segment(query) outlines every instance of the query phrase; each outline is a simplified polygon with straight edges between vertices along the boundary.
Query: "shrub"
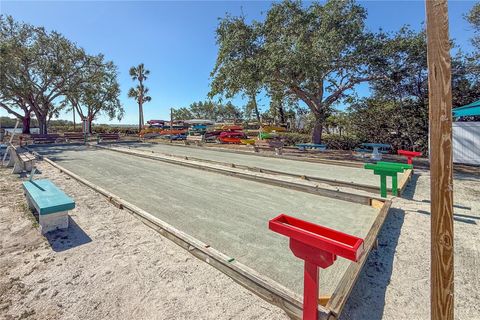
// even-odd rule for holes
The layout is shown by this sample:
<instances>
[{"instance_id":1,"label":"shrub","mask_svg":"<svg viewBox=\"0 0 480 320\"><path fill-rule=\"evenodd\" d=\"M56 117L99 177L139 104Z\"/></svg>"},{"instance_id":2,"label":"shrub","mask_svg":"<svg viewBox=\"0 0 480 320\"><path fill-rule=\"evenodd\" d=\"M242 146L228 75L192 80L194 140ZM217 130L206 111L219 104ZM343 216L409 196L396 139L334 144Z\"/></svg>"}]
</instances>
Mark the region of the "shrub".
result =
<instances>
[{"instance_id":1,"label":"shrub","mask_svg":"<svg viewBox=\"0 0 480 320\"><path fill-rule=\"evenodd\" d=\"M356 136L350 135L327 134L323 134L322 139L322 143L327 145L327 149L351 150L359 146L361 142ZM304 143L311 143L311 134L292 132L287 132L285 133L279 133L279 135L283 140L286 145L293 146L297 144Z\"/></svg>"},{"instance_id":2,"label":"shrub","mask_svg":"<svg viewBox=\"0 0 480 320\"><path fill-rule=\"evenodd\" d=\"M278 133L278 134L282 139L284 141L285 145L294 145L302 143L309 143L311 140L311 136L308 134L293 132L284 132L282 133Z\"/></svg>"},{"instance_id":3,"label":"shrub","mask_svg":"<svg viewBox=\"0 0 480 320\"><path fill-rule=\"evenodd\" d=\"M356 136L350 135L327 134L324 134L322 138L323 139L323 143L326 144L328 149L348 150L352 150L360 145L361 141Z\"/></svg>"}]
</instances>

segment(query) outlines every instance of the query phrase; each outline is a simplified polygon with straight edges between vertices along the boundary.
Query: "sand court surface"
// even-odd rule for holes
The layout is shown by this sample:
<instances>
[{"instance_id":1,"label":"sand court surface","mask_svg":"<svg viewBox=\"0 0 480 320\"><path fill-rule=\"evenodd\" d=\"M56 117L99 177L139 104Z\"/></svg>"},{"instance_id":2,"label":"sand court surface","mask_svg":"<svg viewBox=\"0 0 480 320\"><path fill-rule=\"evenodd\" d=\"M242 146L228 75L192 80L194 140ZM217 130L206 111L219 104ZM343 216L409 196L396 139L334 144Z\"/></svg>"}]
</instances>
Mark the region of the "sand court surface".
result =
<instances>
[{"instance_id":1,"label":"sand court surface","mask_svg":"<svg viewBox=\"0 0 480 320\"><path fill-rule=\"evenodd\" d=\"M293 291L300 294L303 289L303 262L293 256L288 247L288 239L268 230L268 220L282 213L290 215L361 237L366 237L379 211L369 206L334 199L223 175L99 149L82 146L53 146L51 147L35 147L36 151L55 161L65 168L145 210L182 231L208 244L265 276L269 277ZM332 267L321 272L321 294L331 295L350 262L343 259L339 259Z\"/></svg>"},{"instance_id":2,"label":"sand court surface","mask_svg":"<svg viewBox=\"0 0 480 320\"><path fill-rule=\"evenodd\" d=\"M322 163L317 163L270 157L261 157L254 154L246 154L215 150L204 147L193 147L177 145L142 143L120 143L111 145L115 147L120 147L160 153L191 157L212 161L233 163L240 165L293 174L314 177L359 185L364 185L372 187L379 188L379 177L373 174L371 170L356 167L340 166ZM403 174L399 174L399 180L401 180ZM391 186L389 181L388 186Z\"/></svg>"}]
</instances>

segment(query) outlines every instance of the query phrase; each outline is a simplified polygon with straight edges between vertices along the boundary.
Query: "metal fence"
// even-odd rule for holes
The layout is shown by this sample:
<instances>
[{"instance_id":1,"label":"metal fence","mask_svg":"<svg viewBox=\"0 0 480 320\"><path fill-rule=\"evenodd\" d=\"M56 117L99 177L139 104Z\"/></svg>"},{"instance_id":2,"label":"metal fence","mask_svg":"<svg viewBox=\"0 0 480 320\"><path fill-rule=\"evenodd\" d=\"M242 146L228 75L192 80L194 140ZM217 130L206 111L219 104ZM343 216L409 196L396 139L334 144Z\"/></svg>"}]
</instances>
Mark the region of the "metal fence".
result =
<instances>
[{"instance_id":1,"label":"metal fence","mask_svg":"<svg viewBox=\"0 0 480 320\"><path fill-rule=\"evenodd\" d=\"M453 161L456 163L471 164L480 165L480 122L453 122Z\"/></svg>"}]
</instances>

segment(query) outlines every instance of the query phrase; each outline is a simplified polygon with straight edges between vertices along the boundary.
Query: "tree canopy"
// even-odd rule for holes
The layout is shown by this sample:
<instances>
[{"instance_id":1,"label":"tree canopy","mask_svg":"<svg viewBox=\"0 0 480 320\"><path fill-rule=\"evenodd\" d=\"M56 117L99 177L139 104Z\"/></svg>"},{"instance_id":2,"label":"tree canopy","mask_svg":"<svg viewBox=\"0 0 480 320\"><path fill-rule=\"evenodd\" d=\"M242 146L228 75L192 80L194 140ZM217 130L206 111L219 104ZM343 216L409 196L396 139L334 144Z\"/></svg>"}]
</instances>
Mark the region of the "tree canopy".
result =
<instances>
[{"instance_id":1,"label":"tree canopy","mask_svg":"<svg viewBox=\"0 0 480 320\"><path fill-rule=\"evenodd\" d=\"M84 50L55 31L49 32L43 28L17 22L10 16L1 16L0 17L0 67L2 71L0 77L0 106L17 116L15 109L20 108L29 116L30 112L34 112L39 124L41 133L46 133L48 120L59 113L61 109L65 107L65 98L70 94L83 88L97 90L98 86L88 85L96 81L98 72L107 64L101 55L94 56L87 54Z\"/></svg>"},{"instance_id":2,"label":"tree canopy","mask_svg":"<svg viewBox=\"0 0 480 320\"><path fill-rule=\"evenodd\" d=\"M91 125L93 120L100 114L104 114L111 120L115 118L122 120L124 113L124 109L119 100L120 92L120 87L117 81L117 67L111 62L103 62L103 56L98 56L96 64L100 67L91 69L81 76L89 78L78 87L70 88L66 95L66 100L80 116L82 120L88 120L89 126L89 133L91 133Z\"/></svg>"},{"instance_id":3,"label":"tree canopy","mask_svg":"<svg viewBox=\"0 0 480 320\"><path fill-rule=\"evenodd\" d=\"M192 103L189 107L184 107L173 109L172 113L174 120L206 119L216 121L232 120L237 121L243 121L243 114L241 110L230 102L228 102L225 104L217 103L210 101L200 101Z\"/></svg>"},{"instance_id":4,"label":"tree canopy","mask_svg":"<svg viewBox=\"0 0 480 320\"><path fill-rule=\"evenodd\" d=\"M244 96L248 98L248 106L255 114L257 121L260 121L260 115L257 103L257 96L264 85L262 81L262 69L260 56L262 49L261 43L259 38L261 34L260 26L255 23L249 26L245 21L245 17L234 17L228 16L221 20L216 31L216 37L219 48L217 59L214 69L211 74L212 78L211 89L209 96L223 95L227 98L231 98L240 93Z\"/></svg>"},{"instance_id":5,"label":"tree canopy","mask_svg":"<svg viewBox=\"0 0 480 320\"><path fill-rule=\"evenodd\" d=\"M472 39L472 44L476 47L477 51L479 51L480 53L480 3L476 3L466 17L474 29L475 34L473 38Z\"/></svg>"},{"instance_id":6,"label":"tree canopy","mask_svg":"<svg viewBox=\"0 0 480 320\"><path fill-rule=\"evenodd\" d=\"M316 143L320 142L323 125L334 104L348 97L359 83L383 79L388 76L385 71L385 55L384 44L388 39L380 34L373 34L365 29L366 10L351 0L345 1L327 1L324 5L314 2L305 8L300 1L286 1L273 4L267 14L265 21L246 24L243 17L233 18L229 16L221 20L217 29L217 40L219 47L217 62L213 72L212 93L226 92L229 96L250 87L259 90L263 85L272 97L293 97L304 102L316 118L312 139Z\"/></svg>"}]
</instances>

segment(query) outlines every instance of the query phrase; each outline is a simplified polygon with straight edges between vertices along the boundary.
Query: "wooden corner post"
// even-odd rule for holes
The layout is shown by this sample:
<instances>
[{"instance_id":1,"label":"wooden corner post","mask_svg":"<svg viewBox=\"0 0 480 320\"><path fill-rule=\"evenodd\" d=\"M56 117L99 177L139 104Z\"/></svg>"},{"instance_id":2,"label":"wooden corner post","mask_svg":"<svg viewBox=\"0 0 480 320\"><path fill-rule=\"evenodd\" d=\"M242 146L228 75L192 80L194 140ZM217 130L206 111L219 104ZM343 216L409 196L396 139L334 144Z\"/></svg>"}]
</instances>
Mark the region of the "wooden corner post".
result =
<instances>
[{"instance_id":1,"label":"wooden corner post","mask_svg":"<svg viewBox=\"0 0 480 320\"><path fill-rule=\"evenodd\" d=\"M453 181L452 172L453 168L452 151L452 100L451 79L450 40L448 32L448 13L446 0L426 0L429 94L430 157L431 187L431 319L440 320L453 320L454 316L454 257L453 234Z\"/></svg>"}]
</instances>

